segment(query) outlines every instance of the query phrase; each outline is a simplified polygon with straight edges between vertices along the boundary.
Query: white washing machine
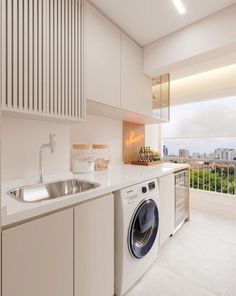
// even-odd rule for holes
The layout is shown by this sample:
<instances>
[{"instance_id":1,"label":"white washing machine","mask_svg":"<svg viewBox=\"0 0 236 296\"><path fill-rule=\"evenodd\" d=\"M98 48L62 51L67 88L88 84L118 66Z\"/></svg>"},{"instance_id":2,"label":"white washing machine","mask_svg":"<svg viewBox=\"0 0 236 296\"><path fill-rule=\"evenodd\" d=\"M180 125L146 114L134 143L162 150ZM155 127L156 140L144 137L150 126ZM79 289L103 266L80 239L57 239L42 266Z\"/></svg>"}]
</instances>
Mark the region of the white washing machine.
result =
<instances>
[{"instance_id":1,"label":"white washing machine","mask_svg":"<svg viewBox=\"0 0 236 296\"><path fill-rule=\"evenodd\" d=\"M115 257L115 294L118 296L123 296L139 279L150 266L157 259L159 240L159 230L158 192L157 181L155 180L151 180L146 182L125 188L115 193Z\"/></svg>"}]
</instances>

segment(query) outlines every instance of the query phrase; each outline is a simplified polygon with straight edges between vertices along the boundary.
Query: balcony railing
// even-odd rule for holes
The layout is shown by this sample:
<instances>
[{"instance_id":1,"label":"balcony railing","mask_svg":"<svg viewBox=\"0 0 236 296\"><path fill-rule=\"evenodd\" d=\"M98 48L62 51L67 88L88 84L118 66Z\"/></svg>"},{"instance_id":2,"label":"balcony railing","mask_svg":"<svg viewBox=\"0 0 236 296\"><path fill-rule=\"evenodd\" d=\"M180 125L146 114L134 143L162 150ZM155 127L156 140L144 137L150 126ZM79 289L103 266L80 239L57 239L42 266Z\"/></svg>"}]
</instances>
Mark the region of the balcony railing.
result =
<instances>
[{"instance_id":1,"label":"balcony railing","mask_svg":"<svg viewBox=\"0 0 236 296\"><path fill-rule=\"evenodd\" d=\"M190 165L190 187L196 189L211 191L221 193L227 194L236 195L236 161L232 161L211 159L200 159L177 157L172 157L174 156L169 157L165 157L165 161L175 163L186 163Z\"/></svg>"}]
</instances>

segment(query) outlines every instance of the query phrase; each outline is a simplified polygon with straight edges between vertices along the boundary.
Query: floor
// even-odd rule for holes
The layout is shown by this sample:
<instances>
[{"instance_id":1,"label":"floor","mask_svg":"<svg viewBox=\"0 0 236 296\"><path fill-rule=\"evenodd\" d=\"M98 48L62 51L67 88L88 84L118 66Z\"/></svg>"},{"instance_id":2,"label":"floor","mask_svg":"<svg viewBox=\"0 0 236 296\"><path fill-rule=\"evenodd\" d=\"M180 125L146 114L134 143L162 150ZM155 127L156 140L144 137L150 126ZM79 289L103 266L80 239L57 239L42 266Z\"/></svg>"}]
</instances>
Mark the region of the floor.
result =
<instances>
[{"instance_id":1,"label":"floor","mask_svg":"<svg viewBox=\"0 0 236 296\"><path fill-rule=\"evenodd\" d=\"M130 290L126 296L224 296L236 296L236 219L228 218L216 214L203 212L198 210L191 210L191 221L185 224L167 243L161 251L157 260L136 285Z\"/></svg>"}]
</instances>

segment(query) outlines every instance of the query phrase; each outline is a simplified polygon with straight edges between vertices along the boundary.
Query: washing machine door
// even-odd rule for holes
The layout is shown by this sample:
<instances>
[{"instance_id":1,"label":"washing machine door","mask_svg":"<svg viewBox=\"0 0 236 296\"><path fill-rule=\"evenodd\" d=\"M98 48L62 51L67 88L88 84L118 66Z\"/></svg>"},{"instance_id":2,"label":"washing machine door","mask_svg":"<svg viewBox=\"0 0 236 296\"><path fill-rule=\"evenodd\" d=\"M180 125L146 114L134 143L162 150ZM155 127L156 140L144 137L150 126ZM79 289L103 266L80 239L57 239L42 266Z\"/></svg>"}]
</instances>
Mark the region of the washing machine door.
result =
<instances>
[{"instance_id":1,"label":"washing machine door","mask_svg":"<svg viewBox=\"0 0 236 296\"><path fill-rule=\"evenodd\" d=\"M148 199L143 201L137 209L130 224L129 236L128 240L129 248L131 255L138 259L141 259L148 254L152 247L157 237L158 230L159 224L159 215L157 206L155 201L151 199Z\"/></svg>"}]
</instances>

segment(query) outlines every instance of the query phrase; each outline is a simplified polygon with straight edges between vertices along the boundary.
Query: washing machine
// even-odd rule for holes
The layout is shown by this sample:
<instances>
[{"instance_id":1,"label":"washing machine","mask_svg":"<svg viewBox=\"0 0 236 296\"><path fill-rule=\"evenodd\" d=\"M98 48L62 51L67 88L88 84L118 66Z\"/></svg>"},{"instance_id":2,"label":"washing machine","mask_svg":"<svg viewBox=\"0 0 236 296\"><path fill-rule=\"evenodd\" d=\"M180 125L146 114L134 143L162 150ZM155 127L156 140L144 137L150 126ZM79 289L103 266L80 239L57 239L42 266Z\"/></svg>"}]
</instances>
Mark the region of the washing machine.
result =
<instances>
[{"instance_id":1,"label":"washing machine","mask_svg":"<svg viewBox=\"0 0 236 296\"><path fill-rule=\"evenodd\" d=\"M159 230L158 189L157 180L154 179L149 181L129 187L123 189L115 193L115 295L122 296L134 285L157 258L159 241Z\"/></svg>"}]
</instances>

